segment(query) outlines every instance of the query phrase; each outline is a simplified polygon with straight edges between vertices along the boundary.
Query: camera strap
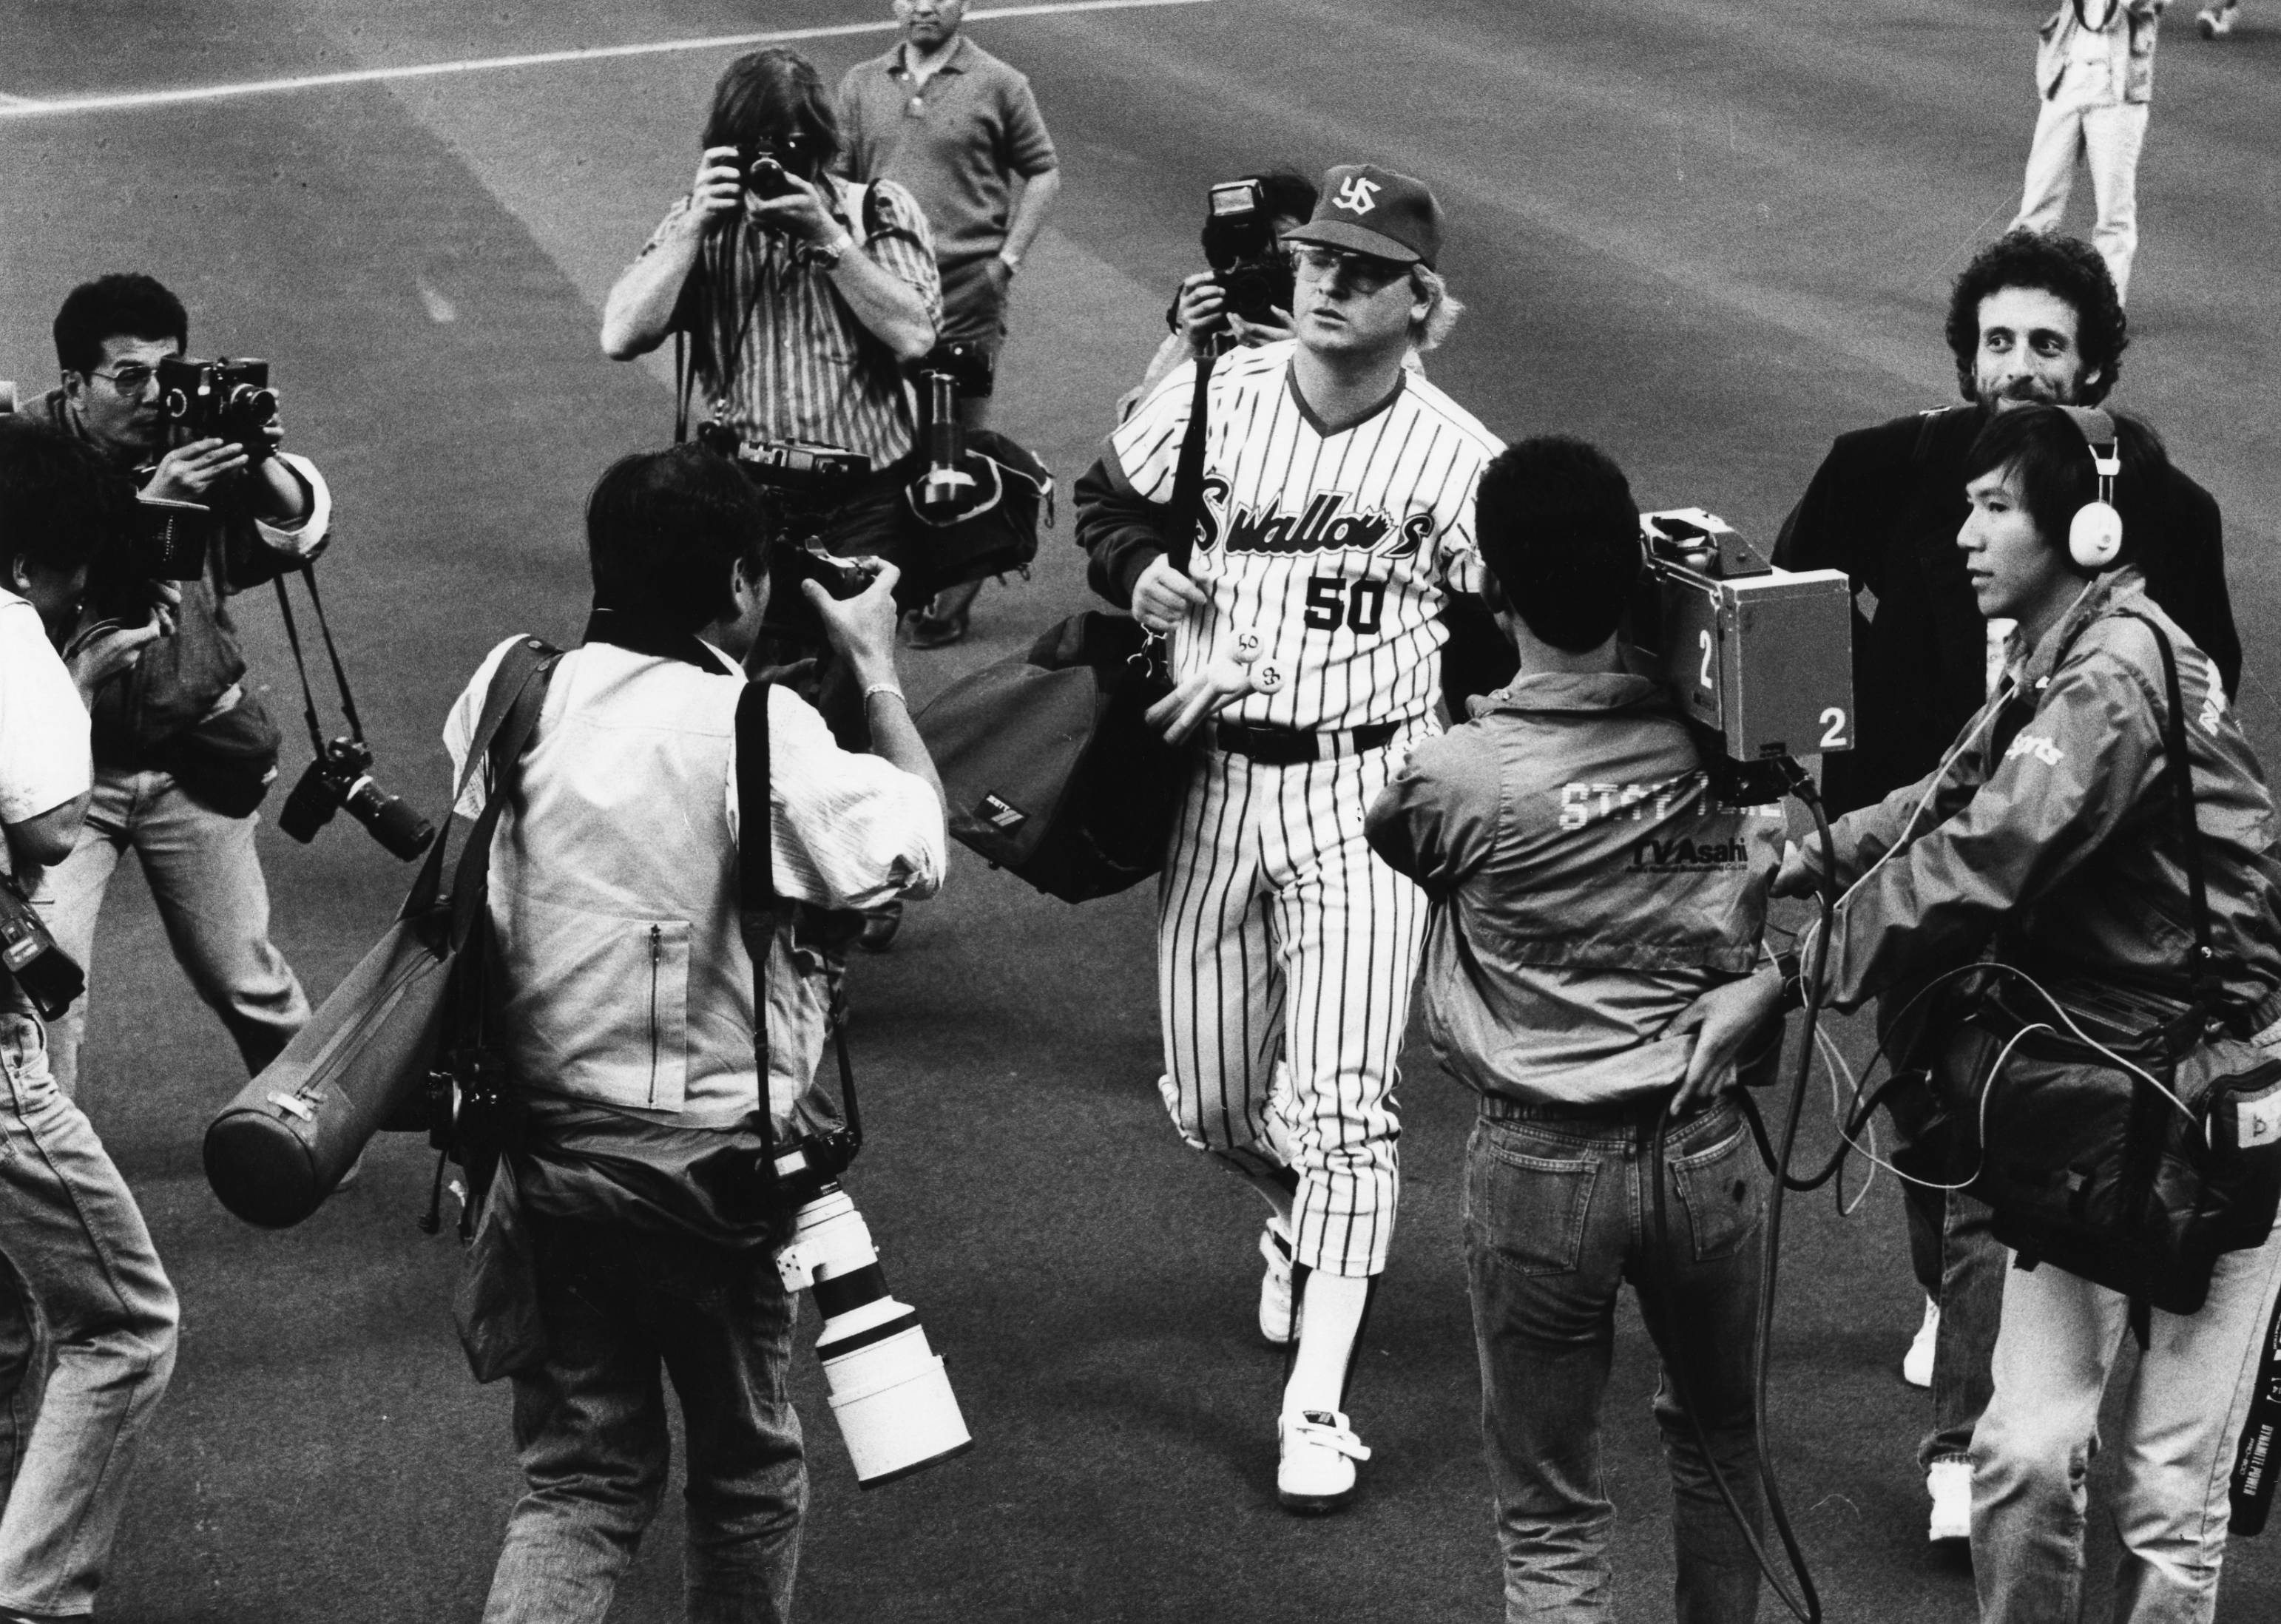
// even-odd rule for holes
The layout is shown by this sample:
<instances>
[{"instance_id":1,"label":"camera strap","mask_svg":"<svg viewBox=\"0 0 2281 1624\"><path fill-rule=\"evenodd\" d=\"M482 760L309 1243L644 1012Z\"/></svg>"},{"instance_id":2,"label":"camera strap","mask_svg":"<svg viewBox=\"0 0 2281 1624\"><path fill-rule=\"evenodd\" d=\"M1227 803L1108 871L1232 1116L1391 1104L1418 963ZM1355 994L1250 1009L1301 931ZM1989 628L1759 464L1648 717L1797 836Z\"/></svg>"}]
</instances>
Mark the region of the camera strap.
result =
<instances>
[{"instance_id":1,"label":"camera strap","mask_svg":"<svg viewBox=\"0 0 2281 1624\"><path fill-rule=\"evenodd\" d=\"M363 744L364 733L348 679L316 585L313 561L301 562L296 569L283 572L274 578L282 620L305 700L305 718L313 750L322 758L325 744L298 630L286 584L287 574L299 574L309 594L338 691L341 708L353 739Z\"/></svg>"}]
</instances>

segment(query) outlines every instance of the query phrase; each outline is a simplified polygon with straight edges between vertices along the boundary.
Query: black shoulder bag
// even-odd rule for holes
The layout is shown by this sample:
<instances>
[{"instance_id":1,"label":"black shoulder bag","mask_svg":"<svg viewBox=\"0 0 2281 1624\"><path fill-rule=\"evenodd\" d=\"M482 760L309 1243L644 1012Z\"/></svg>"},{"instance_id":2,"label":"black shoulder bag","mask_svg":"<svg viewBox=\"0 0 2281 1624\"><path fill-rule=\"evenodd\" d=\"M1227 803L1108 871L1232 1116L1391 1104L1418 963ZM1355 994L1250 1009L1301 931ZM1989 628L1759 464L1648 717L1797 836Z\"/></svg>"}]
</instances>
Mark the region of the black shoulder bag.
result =
<instances>
[{"instance_id":1,"label":"black shoulder bag","mask_svg":"<svg viewBox=\"0 0 2281 1624\"><path fill-rule=\"evenodd\" d=\"M2135 613L2155 634L2162 656L2167 706L2163 745L2192 916L2189 1008L2177 1018L2136 1030L2061 1002L2019 972L1994 963L1983 973L1995 982L1950 1040L1942 1072L1953 1094L1949 1107L1979 1155L1969 1192L1994 1210L1993 1232L2027 1269L2048 1264L2130 1297L2133 1325L2144 1342L2148 1306L2186 1316L2202 1308L2217 1257L2264 1242L2281 1203L2281 1060L2223 1029L2176 653L2160 625Z\"/></svg>"},{"instance_id":2,"label":"black shoulder bag","mask_svg":"<svg viewBox=\"0 0 2281 1624\"><path fill-rule=\"evenodd\" d=\"M1040 891L1074 902L1121 893L1160 870L1184 785L1185 753L1146 723L1145 712L1169 690L1143 627L1130 616L1093 609L1049 628L1026 653L974 672L942 691L915 719L943 781L950 835ZM1185 571L1190 560L1201 504L1210 357L1198 361L1191 411L1176 470L1165 539L1171 564Z\"/></svg>"}]
</instances>

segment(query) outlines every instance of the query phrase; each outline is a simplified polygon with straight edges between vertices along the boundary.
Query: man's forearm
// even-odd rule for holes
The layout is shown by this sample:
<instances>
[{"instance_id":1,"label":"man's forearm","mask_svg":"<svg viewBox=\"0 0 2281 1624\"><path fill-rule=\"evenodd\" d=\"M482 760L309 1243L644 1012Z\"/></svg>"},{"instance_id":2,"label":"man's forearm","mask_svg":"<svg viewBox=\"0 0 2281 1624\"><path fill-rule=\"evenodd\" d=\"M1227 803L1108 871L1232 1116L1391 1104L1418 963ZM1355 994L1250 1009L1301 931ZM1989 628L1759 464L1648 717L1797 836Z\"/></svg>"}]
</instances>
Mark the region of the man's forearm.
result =
<instances>
[{"instance_id":1,"label":"man's forearm","mask_svg":"<svg viewBox=\"0 0 2281 1624\"><path fill-rule=\"evenodd\" d=\"M601 334L601 346L612 360L630 360L653 349L669 332L683 287L696 262L702 242L701 222L696 228L674 233L638 258L613 287L606 301Z\"/></svg>"},{"instance_id":2,"label":"man's forearm","mask_svg":"<svg viewBox=\"0 0 2281 1624\"><path fill-rule=\"evenodd\" d=\"M1115 607L1130 609L1135 584L1153 559L1169 552L1161 528L1166 512L1117 483L1104 460L1097 460L1078 481L1073 492L1075 541L1089 555L1088 581L1094 592Z\"/></svg>"},{"instance_id":3,"label":"man's forearm","mask_svg":"<svg viewBox=\"0 0 2281 1624\"><path fill-rule=\"evenodd\" d=\"M1017 262L1026 255L1061 188L1061 180L1057 167L1025 178L1001 251L1001 258Z\"/></svg>"},{"instance_id":4,"label":"man's forearm","mask_svg":"<svg viewBox=\"0 0 2281 1624\"><path fill-rule=\"evenodd\" d=\"M251 493L251 509L253 516L274 525L290 529L309 519L314 506L314 495L290 464L274 455L258 465L250 485Z\"/></svg>"},{"instance_id":5,"label":"man's forearm","mask_svg":"<svg viewBox=\"0 0 2281 1624\"><path fill-rule=\"evenodd\" d=\"M888 346L900 360L908 362L920 360L934 347L936 330L919 290L880 267L853 244L852 237L842 239L842 254L830 274L832 284L862 326Z\"/></svg>"},{"instance_id":6,"label":"man's forearm","mask_svg":"<svg viewBox=\"0 0 2281 1624\"><path fill-rule=\"evenodd\" d=\"M865 702L866 717L871 734L873 753L891 764L922 779L931 787L939 805L944 800L944 790L939 774L916 727L906 700L898 688L891 692L883 687L868 694Z\"/></svg>"}]
</instances>

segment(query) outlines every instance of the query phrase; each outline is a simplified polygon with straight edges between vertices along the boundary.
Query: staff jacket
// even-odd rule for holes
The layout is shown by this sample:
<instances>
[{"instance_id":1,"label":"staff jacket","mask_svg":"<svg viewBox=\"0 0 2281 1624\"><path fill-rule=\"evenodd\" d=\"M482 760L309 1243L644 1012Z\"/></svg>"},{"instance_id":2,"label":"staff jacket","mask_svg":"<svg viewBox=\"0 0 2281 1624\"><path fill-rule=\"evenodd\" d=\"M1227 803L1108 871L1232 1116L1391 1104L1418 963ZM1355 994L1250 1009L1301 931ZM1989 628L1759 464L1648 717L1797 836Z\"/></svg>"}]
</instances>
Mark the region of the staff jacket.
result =
<instances>
[{"instance_id":1,"label":"staff jacket","mask_svg":"<svg viewBox=\"0 0 2281 1624\"><path fill-rule=\"evenodd\" d=\"M2186 1001L2192 917L2163 741L2168 699L2156 634L2129 610L2161 624L2176 649L2213 937L2226 1012L2255 1031L2281 1014L2281 876L2273 798L2209 661L2151 599L2137 570L2122 568L2106 577L2031 650L2018 647L1988 725L1962 740L1953 765L1840 820L1832 831L1840 882L1852 888L1836 909L1829 962L1829 1001L1841 1009L1995 943L2004 957L2043 976L2138 990L2176 1005Z\"/></svg>"},{"instance_id":2,"label":"staff jacket","mask_svg":"<svg viewBox=\"0 0 2281 1624\"><path fill-rule=\"evenodd\" d=\"M2164 0L2115 0L2129 35L2122 59L2116 98L2128 103L2145 104L2151 100L2152 68ZM2040 27L2036 73L2038 95L2046 101L2057 95L2068 65L2076 35L2084 28L2077 10L2083 0L2065 0Z\"/></svg>"},{"instance_id":3,"label":"staff jacket","mask_svg":"<svg viewBox=\"0 0 2281 1624\"><path fill-rule=\"evenodd\" d=\"M1673 1017L1714 983L1749 972L1759 957L1765 902L1785 826L1779 808L1725 807L1711 791L1694 741L1660 682L1638 674L1529 674L1472 704L1473 721L1422 744L1368 812L1366 835L1378 856L1422 886L1431 901L1423 995L1427 1030L1442 1067L1467 1086L1529 1102L1595 1105L1628 1099L1679 1081L1693 1044L1656 1041Z\"/></svg>"},{"instance_id":4,"label":"staff jacket","mask_svg":"<svg viewBox=\"0 0 2281 1624\"><path fill-rule=\"evenodd\" d=\"M1908 415L1838 437L1777 538L1773 561L1787 569L1836 568L1848 574L1854 590L1853 669L1859 746L1824 757L1822 793L1832 816L1870 804L1929 772L1987 695L1987 636L1956 539L1968 512L1962 466L1987 414L1976 405ZM2221 516L2216 504L2202 488L2173 466L2161 490L2139 505L2145 535L2134 537L2150 592L2216 663L2228 693L2238 693L2242 656L2226 588Z\"/></svg>"}]
</instances>

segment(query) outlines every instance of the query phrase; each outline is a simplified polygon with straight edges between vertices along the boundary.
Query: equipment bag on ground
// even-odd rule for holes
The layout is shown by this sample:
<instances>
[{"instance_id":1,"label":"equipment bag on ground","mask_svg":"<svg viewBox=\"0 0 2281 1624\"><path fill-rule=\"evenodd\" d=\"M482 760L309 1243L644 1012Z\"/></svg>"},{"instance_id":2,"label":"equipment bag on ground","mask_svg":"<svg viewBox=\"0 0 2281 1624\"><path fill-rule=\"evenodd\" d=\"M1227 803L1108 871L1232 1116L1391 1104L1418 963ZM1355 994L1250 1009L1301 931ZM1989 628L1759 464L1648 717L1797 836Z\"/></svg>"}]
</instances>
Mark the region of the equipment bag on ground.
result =
<instances>
[{"instance_id":1,"label":"equipment bag on ground","mask_svg":"<svg viewBox=\"0 0 2281 1624\"><path fill-rule=\"evenodd\" d=\"M458 963L471 943L483 950L489 848L498 818L508 798L496 774L483 812L468 837L448 896L441 891L446 838L437 839L397 919L379 942L318 1008L307 1027L213 1119L204 1140L204 1161L210 1185L227 1209L249 1222L274 1228L294 1225L315 1211L377 1130L405 1113L426 1089ZM533 638L510 645L495 674L472 739L454 803L496 750L510 771L535 729L556 651Z\"/></svg>"}]
</instances>

